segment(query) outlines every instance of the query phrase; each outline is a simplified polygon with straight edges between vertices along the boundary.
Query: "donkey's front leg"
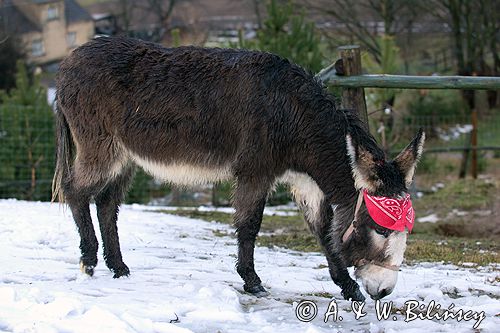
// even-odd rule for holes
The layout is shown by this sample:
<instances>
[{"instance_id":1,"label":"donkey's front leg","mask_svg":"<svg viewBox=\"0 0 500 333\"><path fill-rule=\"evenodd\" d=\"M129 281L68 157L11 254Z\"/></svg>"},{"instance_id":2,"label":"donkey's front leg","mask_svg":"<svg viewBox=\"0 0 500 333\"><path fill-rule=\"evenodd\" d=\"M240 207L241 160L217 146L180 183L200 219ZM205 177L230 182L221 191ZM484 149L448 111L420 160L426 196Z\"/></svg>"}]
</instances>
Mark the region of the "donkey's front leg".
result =
<instances>
[{"instance_id":1,"label":"donkey's front leg","mask_svg":"<svg viewBox=\"0 0 500 333\"><path fill-rule=\"evenodd\" d=\"M358 284L350 277L341 249L341 239L332 238L336 236L332 233L331 226L333 215L333 211L331 206L327 200L323 200L320 205L319 214L314 221L309 221L307 213L306 216L306 220L311 230L315 235L319 241L324 251L328 264L330 275L335 284L340 287L342 296L347 300L360 301L364 301L365 298L361 292Z\"/></svg>"},{"instance_id":2,"label":"donkey's front leg","mask_svg":"<svg viewBox=\"0 0 500 333\"><path fill-rule=\"evenodd\" d=\"M250 180L243 181L239 179L235 193L233 203L235 210L234 222L237 230L238 248L238 252L237 271L244 281L244 290L258 297L268 296L268 292L262 287L260 279L256 273L254 267L254 250L255 240L260 228L261 223L268 190L267 184Z\"/></svg>"},{"instance_id":3,"label":"donkey's front leg","mask_svg":"<svg viewBox=\"0 0 500 333\"><path fill-rule=\"evenodd\" d=\"M325 255L328 263L330 276L336 285L337 285L342 289L341 293L345 300L360 301L365 301L365 298L361 292L358 283L353 280L350 276L348 272L347 268L341 255L334 252L330 251L325 248Z\"/></svg>"}]
</instances>

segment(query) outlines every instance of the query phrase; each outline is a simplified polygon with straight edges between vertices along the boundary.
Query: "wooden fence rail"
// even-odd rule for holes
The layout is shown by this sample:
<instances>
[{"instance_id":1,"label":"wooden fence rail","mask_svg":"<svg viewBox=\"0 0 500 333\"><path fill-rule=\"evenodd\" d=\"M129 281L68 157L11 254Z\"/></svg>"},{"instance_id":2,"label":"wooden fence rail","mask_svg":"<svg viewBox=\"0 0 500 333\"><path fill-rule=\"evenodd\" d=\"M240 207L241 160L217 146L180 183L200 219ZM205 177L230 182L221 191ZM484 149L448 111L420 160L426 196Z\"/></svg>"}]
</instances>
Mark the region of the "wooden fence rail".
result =
<instances>
[{"instance_id":1,"label":"wooden fence rail","mask_svg":"<svg viewBox=\"0 0 500 333\"><path fill-rule=\"evenodd\" d=\"M456 76L418 76L381 74L377 75L362 75L360 49L358 45L339 46L339 59L334 63L320 71L316 76L322 81L336 87L342 87L342 107L355 110L368 127L368 117L364 95L364 88L385 88L408 89L434 89L489 90L500 90L500 77ZM477 150L498 150L500 147L477 147L477 110L473 109L471 113L471 120L473 127L471 134L470 146L466 147L440 148L431 148L427 152L464 151L463 164L460 176L465 176L468 153L472 150L472 177L477 178Z\"/></svg>"},{"instance_id":2,"label":"wooden fence rail","mask_svg":"<svg viewBox=\"0 0 500 333\"><path fill-rule=\"evenodd\" d=\"M425 149L425 153L435 153L456 152L462 152L465 150L487 151L500 151L500 147L496 146L464 146L462 147L445 147L427 148ZM399 150L391 150L390 153L394 155L399 153L401 151Z\"/></svg>"},{"instance_id":3,"label":"wooden fence rail","mask_svg":"<svg viewBox=\"0 0 500 333\"><path fill-rule=\"evenodd\" d=\"M367 88L387 88L410 89L460 89L464 90L469 89L496 90L500 89L500 77L457 76L421 76L399 75L377 74L349 76L338 76L335 70L331 70L319 76L321 80L333 86L348 88L360 87Z\"/></svg>"}]
</instances>

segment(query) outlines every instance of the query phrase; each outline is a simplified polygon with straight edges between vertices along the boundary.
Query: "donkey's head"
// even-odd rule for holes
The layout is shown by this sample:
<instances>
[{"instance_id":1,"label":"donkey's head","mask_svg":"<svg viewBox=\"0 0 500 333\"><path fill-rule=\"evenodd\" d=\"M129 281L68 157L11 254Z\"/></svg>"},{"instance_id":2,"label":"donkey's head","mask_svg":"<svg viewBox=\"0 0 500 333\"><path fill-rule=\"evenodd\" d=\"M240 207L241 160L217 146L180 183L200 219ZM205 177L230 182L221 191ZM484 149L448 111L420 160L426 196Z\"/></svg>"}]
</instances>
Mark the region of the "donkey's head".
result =
<instances>
[{"instance_id":1,"label":"donkey's head","mask_svg":"<svg viewBox=\"0 0 500 333\"><path fill-rule=\"evenodd\" d=\"M408 193L408 188L412 182L416 166L422 153L425 136L424 132L420 131L409 145L393 161L386 161L384 155L379 151L373 154L365 148L361 142L357 142L348 135L346 141L348 154L350 159L355 186L359 191L353 221L343 236L343 253L349 267L355 265L355 276L361 280L365 290L374 299L379 299L391 293L396 285L399 264L401 265L406 247L407 233L412 229L414 216Z\"/></svg>"}]
</instances>

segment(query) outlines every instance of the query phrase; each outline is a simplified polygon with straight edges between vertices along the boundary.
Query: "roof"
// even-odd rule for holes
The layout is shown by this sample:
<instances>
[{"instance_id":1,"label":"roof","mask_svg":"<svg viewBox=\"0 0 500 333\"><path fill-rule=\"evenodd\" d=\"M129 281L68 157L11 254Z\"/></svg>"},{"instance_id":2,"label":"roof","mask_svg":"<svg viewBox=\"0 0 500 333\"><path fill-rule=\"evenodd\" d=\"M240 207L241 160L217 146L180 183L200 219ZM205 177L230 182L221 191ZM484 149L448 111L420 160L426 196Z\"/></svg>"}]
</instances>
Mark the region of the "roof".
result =
<instances>
[{"instance_id":1,"label":"roof","mask_svg":"<svg viewBox=\"0 0 500 333\"><path fill-rule=\"evenodd\" d=\"M70 24L83 21L92 21L92 19L91 15L76 2L76 0L65 0L65 10L66 24Z\"/></svg>"},{"instance_id":2,"label":"roof","mask_svg":"<svg viewBox=\"0 0 500 333\"><path fill-rule=\"evenodd\" d=\"M10 1L0 2L0 30L4 30L6 33L13 34L22 34L32 32L42 32L42 27L29 19L27 15ZM78 4L76 0L64 0L65 6L65 12L66 24L70 24L83 21L92 21L92 18L90 14ZM55 0L33 0L34 3L41 4L55 2Z\"/></svg>"},{"instance_id":3,"label":"roof","mask_svg":"<svg viewBox=\"0 0 500 333\"><path fill-rule=\"evenodd\" d=\"M170 20L172 26L192 24L197 24L202 26L223 25L232 24L233 22L240 23L256 21L253 2L246 0L191 0L189 1L180 1L175 6ZM140 6L133 6L128 27L132 30L138 30L159 25L157 14L148 9L148 4ZM97 2L85 7L92 14L108 14L115 15L120 21L120 1L115 0L104 2Z\"/></svg>"},{"instance_id":4,"label":"roof","mask_svg":"<svg viewBox=\"0 0 500 333\"><path fill-rule=\"evenodd\" d=\"M0 8L0 29L10 34L17 33L21 34L31 32L41 32L42 28L33 22L21 11L9 1L6 1Z\"/></svg>"},{"instance_id":5,"label":"roof","mask_svg":"<svg viewBox=\"0 0 500 333\"><path fill-rule=\"evenodd\" d=\"M39 4L44 4L59 1L57 0L32 0L32 2Z\"/></svg>"}]
</instances>

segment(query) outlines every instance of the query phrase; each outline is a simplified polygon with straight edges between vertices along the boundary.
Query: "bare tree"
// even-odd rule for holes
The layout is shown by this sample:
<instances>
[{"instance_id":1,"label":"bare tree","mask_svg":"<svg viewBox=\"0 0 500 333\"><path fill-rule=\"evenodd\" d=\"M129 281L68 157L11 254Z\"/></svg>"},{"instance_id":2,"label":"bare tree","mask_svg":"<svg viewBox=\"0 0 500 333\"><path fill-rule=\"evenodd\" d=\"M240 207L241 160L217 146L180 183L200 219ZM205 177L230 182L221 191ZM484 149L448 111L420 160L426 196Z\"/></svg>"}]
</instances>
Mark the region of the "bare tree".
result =
<instances>
[{"instance_id":1,"label":"bare tree","mask_svg":"<svg viewBox=\"0 0 500 333\"><path fill-rule=\"evenodd\" d=\"M157 42L161 42L164 37L166 32L168 31L169 21L172 15L174 9L176 5L183 1L189 1L187 0L148 0L139 2L137 6L145 11L150 13L155 16L159 28L157 32L153 37L153 40Z\"/></svg>"},{"instance_id":2,"label":"bare tree","mask_svg":"<svg viewBox=\"0 0 500 333\"><path fill-rule=\"evenodd\" d=\"M476 1L460 0L433 0L426 3L429 9L432 13L450 26L453 49L453 53L456 60L458 74L467 76L474 75L500 75L500 59L498 53L498 49L500 25L499 19L500 3L495 0L480 0ZM464 90L463 95L470 108L474 108L474 96L475 94L473 90ZM496 96L495 92L491 92L489 96L494 95L490 100L490 107L494 106L496 100ZM490 66L487 59L491 57L492 61Z\"/></svg>"},{"instance_id":3,"label":"bare tree","mask_svg":"<svg viewBox=\"0 0 500 333\"><path fill-rule=\"evenodd\" d=\"M412 0L365 0L353 2L352 0L304 0L305 6L321 15L333 17L340 29L335 29L336 34L340 32L344 31L343 35L353 42L359 43L370 52L378 63L381 63L381 57L382 53L377 38L380 35L395 36L404 32L410 33L412 24L420 13L420 1Z\"/></svg>"},{"instance_id":4,"label":"bare tree","mask_svg":"<svg viewBox=\"0 0 500 333\"><path fill-rule=\"evenodd\" d=\"M132 20L134 13L135 5L136 1L130 0L118 0L117 2L118 12L119 26L122 33L129 35L131 30Z\"/></svg>"},{"instance_id":5,"label":"bare tree","mask_svg":"<svg viewBox=\"0 0 500 333\"><path fill-rule=\"evenodd\" d=\"M26 51L21 40L21 39L17 33L8 27L7 22L2 19L0 14L0 86L0 90L9 90L15 86L15 78L17 70L16 65L18 59L25 63L26 57Z\"/></svg>"},{"instance_id":6,"label":"bare tree","mask_svg":"<svg viewBox=\"0 0 500 333\"><path fill-rule=\"evenodd\" d=\"M168 31L169 23L174 10L175 6L182 2L190 0L144 0L140 1L130 0L117 0L116 5L119 27L122 33L128 35L134 34L134 36L141 38L147 38L157 42L161 42Z\"/></svg>"},{"instance_id":7,"label":"bare tree","mask_svg":"<svg viewBox=\"0 0 500 333\"><path fill-rule=\"evenodd\" d=\"M462 0L431 0L426 3L433 14L437 16L450 26L453 49L453 53L456 60L458 74L467 76L474 75L498 75L500 62L497 50L499 39L500 24L498 18L498 13L500 9L500 3L495 0L480 0L476 1ZM475 107L475 90L463 90L461 94L472 112ZM468 157L470 150L464 150L459 177L464 178L466 174ZM497 102L497 91L488 91L489 107L495 106ZM487 55L490 51L493 59L491 67L487 63Z\"/></svg>"},{"instance_id":8,"label":"bare tree","mask_svg":"<svg viewBox=\"0 0 500 333\"><path fill-rule=\"evenodd\" d=\"M260 8L262 1L263 0L252 0L253 5L255 14L256 15L257 25L257 29L261 29L262 27L262 17L261 13Z\"/></svg>"}]
</instances>

